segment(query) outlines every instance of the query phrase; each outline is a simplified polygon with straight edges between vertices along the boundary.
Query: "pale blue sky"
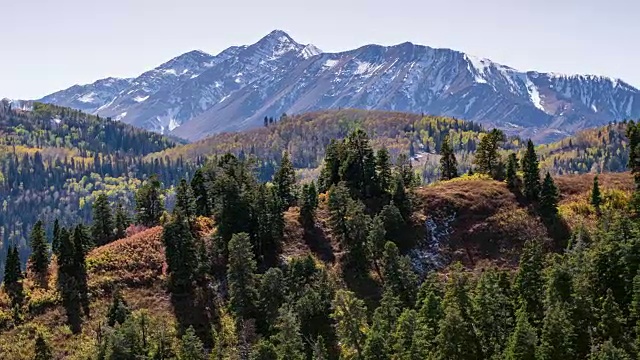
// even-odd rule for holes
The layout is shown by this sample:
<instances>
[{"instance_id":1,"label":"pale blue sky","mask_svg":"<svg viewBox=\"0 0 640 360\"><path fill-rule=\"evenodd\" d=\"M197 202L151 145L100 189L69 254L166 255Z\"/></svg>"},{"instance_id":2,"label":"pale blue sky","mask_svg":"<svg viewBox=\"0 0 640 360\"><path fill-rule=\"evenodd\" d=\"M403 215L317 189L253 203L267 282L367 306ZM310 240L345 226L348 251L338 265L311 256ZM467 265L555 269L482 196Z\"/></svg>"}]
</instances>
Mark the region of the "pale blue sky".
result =
<instances>
[{"instance_id":1,"label":"pale blue sky","mask_svg":"<svg viewBox=\"0 0 640 360\"><path fill-rule=\"evenodd\" d=\"M229 1L207 0L120 0L98 1L76 0L0 0L2 46L0 52L0 98L37 98L60 89L110 76L127 77L134 76L184 52L200 49L214 54L232 45L253 43L275 28L285 30L299 43L312 43L325 51L342 51L370 43L389 45L409 41L434 47L447 47L490 59L519 69L574 73L586 73L618 77L640 88L640 0L393 0L389 1L371 0L237 0Z\"/></svg>"}]
</instances>

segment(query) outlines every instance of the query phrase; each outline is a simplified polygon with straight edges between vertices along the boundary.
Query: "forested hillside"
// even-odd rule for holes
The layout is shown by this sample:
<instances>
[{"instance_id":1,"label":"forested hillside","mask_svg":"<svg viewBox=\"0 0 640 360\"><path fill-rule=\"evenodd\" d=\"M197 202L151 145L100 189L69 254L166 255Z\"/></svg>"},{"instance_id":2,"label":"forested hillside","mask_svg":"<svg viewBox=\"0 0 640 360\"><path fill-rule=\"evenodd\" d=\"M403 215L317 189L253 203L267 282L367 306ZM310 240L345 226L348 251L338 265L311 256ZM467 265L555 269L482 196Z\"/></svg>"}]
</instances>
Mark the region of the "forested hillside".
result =
<instances>
[{"instance_id":1,"label":"forested hillside","mask_svg":"<svg viewBox=\"0 0 640 360\"><path fill-rule=\"evenodd\" d=\"M176 143L171 139L117 122L88 115L71 109L36 103L31 111L13 110L6 102L0 102L0 197L2 204L0 211L0 247L4 255L9 244L18 246L20 257L24 262L29 254L27 237L31 228L38 219L51 224L55 218L65 225L91 221L92 204L97 196L104 193L114 204L120 202L128 212L133 208L133 191L139 187L141 180L155 173L168 187L187 173L192 166L169 160L144 161L143 157L149 153L174 147ZM53 230L50 225L46 230L49 234Z\"/></svg>"},{"instance_id":2,"label":"forested hillside","mask_svg":"<svg viewBox=\"0 0 640 360\"><path fill-rule=\"evenodd\" d=\"M619 174L555 177L541 169L540 158L533 143L507 151L503 132L495 130L480 136L473 161L473 174L461 174L452 139L444 135L440 145L439 178L433 185L421 186L410 163L402 158L394 167L390 153L383 146L377 151L364 130L349 131L344 140L330 139L317 181L298 183L288 153L284 152L271 182L261 182L253 163L229 153L209 159L190 178L178 181L173 207L163 201L168 187L152 176L136 189L132 226L124 227L126 217L103 196L93 205L93 223L60 226L49 236L42 230L56 225L48 220L34 224L29 236L32 253L27 264L10 247L0 300L0 352L12 359L304 359L630 359L638 356L640 284L640 193L640 126L627 123L628 148L635 149L628 167L634 176Z\"/></svg>"},{"instance_id":3,"label":"forested hillside","mask_svg":"<svg viewBox=\"0 0 640 360\"><path fill-rule=\"evenodd\" d=\"M295 167L303 177L316 177L327 147L332 139L342 139L355 129L361 129L368 133L375 149L387 148L393 161L400 155L408 155L425 183L433 182L440 177L438 166L443 139L449 134L460 172L466 172L472 167L473 157L480 139L487 130L477 124L456 119L395 112L348 110L325 111L293 116L282 116L279 120L266 117L263 128L237 133L218 134L204 140L149 155L147 159L160 159L168 157L175 160L182 158L186 161L200 163L208 156L230 152L242 158L254 156L261 160L261 179L269 180L281 158L283 150L288 151ZM625 135L626 123L613 123L601 128L586 130L559 142L538 146L543 168L554 174L568 174L594 172L623 172L629 157ZM522 139L511 137L500 143L504 154L514 149L524 152L526 142Z\"/></svg>"}]
</instances>

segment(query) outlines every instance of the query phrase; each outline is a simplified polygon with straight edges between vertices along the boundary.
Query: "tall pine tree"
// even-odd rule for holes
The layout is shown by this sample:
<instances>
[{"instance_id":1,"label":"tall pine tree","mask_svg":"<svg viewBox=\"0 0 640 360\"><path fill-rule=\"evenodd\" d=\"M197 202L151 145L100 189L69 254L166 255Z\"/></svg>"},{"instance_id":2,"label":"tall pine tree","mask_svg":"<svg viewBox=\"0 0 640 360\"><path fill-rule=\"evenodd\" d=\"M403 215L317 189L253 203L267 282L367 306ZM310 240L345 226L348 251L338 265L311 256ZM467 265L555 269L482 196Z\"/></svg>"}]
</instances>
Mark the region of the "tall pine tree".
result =
<instances>
[{"instance_id":1,"label":"tall pine tree","mask_svg":"<svg viewBox=\"0 0 640 360\"><path fill-rule=\"evenodd\" d=\"M112 241L114 237L114 229L115 229L109 201L107 196L105 193L101 193L96 199L93 205L93 223L91 231L95 244L99 246L106 244Z\"/></svg>"},{"instance_id":2,"label":"tall pine tree","mask_svg":"<svg viewBox=\"0 0 640 360\"><path fill-rule=\"evenodd\" d=\"M540 193L540 181L539 164L533 141L528 140L525 154L522 160L523 180L523 193L528 200L533 201L537 201Z\"/></svg>"},{"instance_id":3,"label":"tall pine tree","mask_svg":"<svg viewBox=\"0 0 640 360\"><path fill-rule=\"evenodd\" d=\"M443 139L441 148L440 153L441 156L440 161L440 180L449 180L458 177L457 162L451 143L450 137L447 133Z\"/></svg>"},{"instance_id":4,"label":"tall pine tree","mask_svg":"<svg viewBox=\"0 0 640 360\"><path fill-rule=\"evenodd\" d=\"M46 276L48 271L49 261L49 246L47 241L43 222L39 220L34 225L30 237L30 244L32 252L30 256L30 264L32 271L33 271L40 276Z\"/></svg>"}]
</instances>

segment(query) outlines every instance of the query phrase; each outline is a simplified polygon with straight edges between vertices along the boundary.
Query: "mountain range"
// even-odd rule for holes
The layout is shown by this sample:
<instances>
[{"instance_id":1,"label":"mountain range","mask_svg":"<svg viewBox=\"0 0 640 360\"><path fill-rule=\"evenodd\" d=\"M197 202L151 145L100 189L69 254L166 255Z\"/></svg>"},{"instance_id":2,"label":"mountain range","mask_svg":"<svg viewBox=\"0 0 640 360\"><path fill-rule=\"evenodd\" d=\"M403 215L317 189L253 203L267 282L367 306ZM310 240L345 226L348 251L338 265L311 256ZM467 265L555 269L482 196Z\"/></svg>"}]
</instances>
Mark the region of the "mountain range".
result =
<instances>
[{"instance_id":1,"label":"mountain range","mask_svg":"<svg viewBox=\"0 0 640 360\"><path fill-rule=\"evenodd\" d=\"M335 53L324 52L313 45L299 44L283 31L275 30L252 45L231 47L214 56L201 51L188 52L134 78L107 78L85 85L77 85L44 97L38 101L74 108L151 130L191 140L197 140L216 133L241 130L261 126L265 116L278 118L283 114L294 114L323 109L355 108L402 111L455 117L501 128L511 134L530 137L539 142L552 141L580 130L614 121L640 117L640 90L619 79L592 75L566 75L519 70L454 50L433 48L407 42L393 46L367 45L354 50Z\"/></svg>"}]
</instances>

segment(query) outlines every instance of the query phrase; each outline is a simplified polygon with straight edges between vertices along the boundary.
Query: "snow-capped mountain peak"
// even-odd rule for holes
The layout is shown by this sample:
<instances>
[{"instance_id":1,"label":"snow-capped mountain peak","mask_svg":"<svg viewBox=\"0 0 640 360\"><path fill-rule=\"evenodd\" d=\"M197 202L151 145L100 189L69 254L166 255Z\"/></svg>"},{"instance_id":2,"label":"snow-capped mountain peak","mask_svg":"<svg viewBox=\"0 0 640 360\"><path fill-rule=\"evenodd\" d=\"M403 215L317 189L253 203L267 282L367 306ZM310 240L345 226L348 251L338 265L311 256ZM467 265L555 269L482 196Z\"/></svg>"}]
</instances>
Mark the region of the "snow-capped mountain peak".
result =
<instances>
[{"instance_id":1,"label":"snow-capped mountain peak","mask_svg":"<svg viewBox=\"0 0 640 360\"><path fill-rule=\"evenodd\" d=\"M193 140L218 132L238 130L261 125L265 116L343 107L404 111L452 116L503 128L510 132L546 140L587 127L622 119L640 117L640 91L619 79L590 75L566 75L519 70L485 59L448 49L433 48L407 42L393 46L366 45L354 50L336 53L325 53L313 45L302 45L282 30L275 30L253 44L231 47L214 56L198 50L185 53L133 79L105 79L88 85L76 86L45 97L42 101L73 107L157 131L168 132Z\"/></svg>"}]
</instances>

